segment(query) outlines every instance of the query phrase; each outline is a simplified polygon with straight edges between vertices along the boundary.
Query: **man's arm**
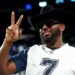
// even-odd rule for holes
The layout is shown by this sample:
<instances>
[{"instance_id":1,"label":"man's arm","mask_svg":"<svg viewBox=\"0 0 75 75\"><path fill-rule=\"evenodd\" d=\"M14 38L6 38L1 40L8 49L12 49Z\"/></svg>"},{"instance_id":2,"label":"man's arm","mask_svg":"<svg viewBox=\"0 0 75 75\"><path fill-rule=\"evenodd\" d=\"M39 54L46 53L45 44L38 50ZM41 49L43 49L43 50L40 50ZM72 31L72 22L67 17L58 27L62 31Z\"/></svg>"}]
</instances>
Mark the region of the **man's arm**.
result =
<instances>
[{"instance_id":1,"label":"man's arm","mask_svg":"<svg viewBox=\"0 0 75 75\"><path fill-rule=\"evenodd\" d=\"M11 26L10 26L6 29L6 33L5 38L2 45L0 49L0 75L8 75L16 72L16 65L13 61L9 60L9 52L10 48L14 41L16 41L20 38L21 34L19 27L23 18L23 16L22 14L16 23L15 22L15 14L16 13L12 12L11 17Z\"/></svg>"},{"instance_id":2,"label":"man's arm","mask_svg":"<svg viewBox=\"0 0 75 75\"><path fill-rule=\"evenodd\" d=\"M5 39L0 49L1 50L0 53L0 75L9 75L7 74L14 73L16 71L16 67L15 63L10 60L8 61L9 54L9 50L12 44L11 43L6 41Z\"/></svg>"}]
</instances>

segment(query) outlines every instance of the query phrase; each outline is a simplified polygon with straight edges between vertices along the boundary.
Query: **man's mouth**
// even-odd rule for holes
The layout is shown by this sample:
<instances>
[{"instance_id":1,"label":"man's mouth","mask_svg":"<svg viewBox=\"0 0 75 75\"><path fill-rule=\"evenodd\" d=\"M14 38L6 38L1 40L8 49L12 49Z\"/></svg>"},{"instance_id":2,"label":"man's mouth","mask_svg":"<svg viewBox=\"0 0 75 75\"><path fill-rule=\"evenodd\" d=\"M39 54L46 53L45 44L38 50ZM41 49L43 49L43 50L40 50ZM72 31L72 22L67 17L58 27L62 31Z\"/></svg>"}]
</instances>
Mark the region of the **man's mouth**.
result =
<instances>
[{"instance_id":1,"label":"man's mouth","mask_svg":"<svg viewBox=\"0 0 75 75\"><path fill-rule=\"evenodd\" d=\"M44 37L50 36L51 33L50 32L46 32L41 35Z\"/></svg>"}]
</instances>

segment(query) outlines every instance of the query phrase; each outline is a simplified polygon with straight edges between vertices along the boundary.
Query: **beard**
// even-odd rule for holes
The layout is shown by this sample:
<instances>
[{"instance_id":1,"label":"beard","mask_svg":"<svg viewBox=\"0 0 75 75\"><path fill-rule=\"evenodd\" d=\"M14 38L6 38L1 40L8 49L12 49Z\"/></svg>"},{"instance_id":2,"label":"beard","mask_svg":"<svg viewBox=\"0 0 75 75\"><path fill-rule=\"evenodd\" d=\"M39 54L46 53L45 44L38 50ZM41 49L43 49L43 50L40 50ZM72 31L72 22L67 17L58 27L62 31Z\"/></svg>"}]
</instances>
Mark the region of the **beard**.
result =
<instances>
[{"instance_id":1,"label":"beard","mask_svg":"<svg viewBox=\"0 0 75 75\"><path fill-rule=\"evenodd\" d=\"M57 29L53 31L51 35L44 38L45 37L41 36L41 40L43 41L40 41L44 44L49 44L53 45L57 38L61 35L61 31L58 29Z\"/></svg>"}]
</instances>

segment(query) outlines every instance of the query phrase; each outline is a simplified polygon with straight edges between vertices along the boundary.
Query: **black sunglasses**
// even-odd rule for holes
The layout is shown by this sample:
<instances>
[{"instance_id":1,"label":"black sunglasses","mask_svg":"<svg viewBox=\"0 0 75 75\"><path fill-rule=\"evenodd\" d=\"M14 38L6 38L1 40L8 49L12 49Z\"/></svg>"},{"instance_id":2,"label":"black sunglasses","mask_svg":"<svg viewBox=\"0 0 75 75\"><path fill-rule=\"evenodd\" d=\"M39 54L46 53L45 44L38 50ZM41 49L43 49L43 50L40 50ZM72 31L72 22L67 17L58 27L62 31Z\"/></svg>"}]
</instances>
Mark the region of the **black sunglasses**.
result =
<instances>
[{"instance_id":1,"label":"black sunglasses","mask_svg":"<svg viewBox=\"0 0 75 75\"><path fill-rule=\"evenodd\" d=\"M51 27L51 26L56 24L60 24L60 22L56 20L51 19L53 20L48 20L40 22L36 24L36 28L41 29L42 29L43 25L46 25L47 27Z\"/></svg>"}]
</instances>

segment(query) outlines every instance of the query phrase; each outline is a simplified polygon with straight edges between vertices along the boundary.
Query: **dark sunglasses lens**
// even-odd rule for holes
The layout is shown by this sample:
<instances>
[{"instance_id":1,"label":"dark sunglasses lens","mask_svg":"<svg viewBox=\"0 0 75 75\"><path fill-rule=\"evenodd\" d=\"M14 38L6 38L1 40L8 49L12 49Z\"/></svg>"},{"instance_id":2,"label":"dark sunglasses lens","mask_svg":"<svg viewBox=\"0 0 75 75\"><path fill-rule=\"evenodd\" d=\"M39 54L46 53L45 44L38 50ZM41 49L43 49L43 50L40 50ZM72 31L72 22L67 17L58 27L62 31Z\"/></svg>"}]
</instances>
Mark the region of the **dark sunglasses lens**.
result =
<instances>
[{"instance_id":1,"label":"dark sunglasses lens","mask_svg":"<svg viewBox=\"0 0 75 75\"><path fill-rule=\"evenodd\" d=\"M35 25L37 26L36 27L39 29L41 29L43 27L43 23L39 23Z\"/></svg>"},{"instance_id":2,"label":"dark sunglasses lens","mask_svg":"<svg viewBox=\"0 0 75 75\"><path fill-rule=\"evenodd\" d=\"M45 25L48 27L50 27L54 24L48 21L46 23L45 21Z\"/></svg>"},{"instance_id":3,"label":"dark sunglasses lens","mask_svg":"<svg viewBox=\"0 0 75 75\"><path fill-rule=\"evenodd\" d=\"M60 24L60 22L56 21L46 21L45 23L47 27L50 27L56 24Z\"/></svg>"},{"instance_id":4,"label":"dark sunglasses lens","mask_svg":"<svg viewBox=\"0 0 75 75\"><path fill-rule=\"evenodd\" d=\"M51 27L51 26L56 24L60 24L60 22L56 21L51 21L47 20L47 21L37 23L36 26L39 30L40 29L44 26L42 25L46 25L47 27Z\"/></svg>"}]
</instances>

